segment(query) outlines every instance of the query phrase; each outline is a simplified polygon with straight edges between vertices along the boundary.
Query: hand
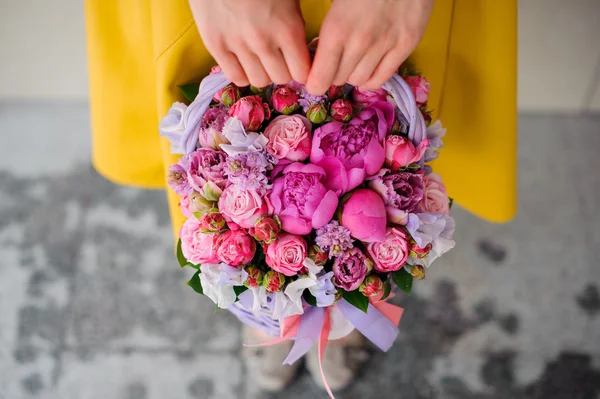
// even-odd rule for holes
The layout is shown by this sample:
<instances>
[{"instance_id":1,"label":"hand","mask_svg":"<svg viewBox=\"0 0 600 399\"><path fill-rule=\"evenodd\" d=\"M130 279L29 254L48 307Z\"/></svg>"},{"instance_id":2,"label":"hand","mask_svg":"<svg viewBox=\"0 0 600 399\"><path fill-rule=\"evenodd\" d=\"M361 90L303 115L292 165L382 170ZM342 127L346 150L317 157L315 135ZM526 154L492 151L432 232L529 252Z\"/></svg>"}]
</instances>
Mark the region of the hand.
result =
<instances>
[{"instance_id":1,"label":"hand","mask_svg":"<svg viewBox=\"0 0 600 399\"><path fill-rule=\"evenodd\" d=\"M322 24L316 56L309 74L307 85L308 91L315 95L321 95L332 85L341 85L349 83L362 89L377 89L396 72L401 64L417 46L423 35L435 0L334 0L330 10Z\"/></svg>"},{"instance_id":2,"label":"hand","mask_svg":"<svg viewBox=\"0 0 600 399\"><path fill-rule=\"evenodd\" d=\"M310 68L310 58L305 40L305 29L298 0L190 0L190 5L201 36L207 49L213 56L228 78L239 86L253 85L257 87L264 87L271 83L284 84L293 79L300 82L305 82Z\"/></svg>"}]
</instances>

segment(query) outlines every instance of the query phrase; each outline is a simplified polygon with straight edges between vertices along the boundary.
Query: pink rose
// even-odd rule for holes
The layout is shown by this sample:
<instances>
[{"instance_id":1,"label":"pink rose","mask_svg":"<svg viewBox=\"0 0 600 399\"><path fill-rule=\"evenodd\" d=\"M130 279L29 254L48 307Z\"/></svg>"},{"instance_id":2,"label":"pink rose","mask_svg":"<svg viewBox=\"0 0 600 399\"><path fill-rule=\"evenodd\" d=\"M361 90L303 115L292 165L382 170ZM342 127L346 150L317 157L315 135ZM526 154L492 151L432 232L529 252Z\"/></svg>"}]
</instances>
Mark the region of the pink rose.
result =
<instances>
[{"instance_id":1,"label":"pink rose","mask_svg":"<svg viewBox=\"0 0 600 399\"><path fill-rule=\"evenodd\" d=\"M267 264L270 268L287 276L294 276L302 269L303 263L307 256L307 244L303 237L291 234L283 233L271 244L265 246L265 259Z\"/></svg>"},{"instance_id":2,"label":"pink rose","mask_svg":"<svg viewBox=\"0 0 600 399\"><path fill-rule=\"evenodd\" d=\"M419 212L428 213L442 213L448 215L450 214L450 201L444 184L443 184L440 176L434 173L431 173L423 178L423 198L418 207Z\"/></svg>"},{"instance_id":3,"label":"pink rose","mask_svg":"<svg viewBox=\"0 0 600 399\"><path fill-rule=\"evenodd\" d=\"M401 168L417 162L422 158L426 150L430 140L428 139L423 140L416 148L408 138L401 136L392 135L387 137L385 147L385 165L393 171L397 171Z\"/></svg>"},{"instance_id":4,"label":"pink rose","mask_svg":"<svg viewBox=\"0 0 600 399\"><path fill-rule=\"evenodd\" d=\"M343 206L341 224L349 230L354 238L367 243L378 242L384 241L386 237L386 223L387 225L386 211L383 200L376 192L368 189L358 189L352 193L349 199Z\"/></svg>"},{"instance_id":5,"label":"pink rose","mask_svg":"<svg viewBox=\"0 0 600 399\"><path fill-rule=\"evenodd\" d=\"M254 256L256 249L256 243L244 230L229 230L215 237L215 254L218 260L219 261L235 267L241 266L250 263Z\"/></svg>"},{"instance_id":6,"label":"pink rose","mask_svg":"<svg viewBox=\"0 0 600 399\"><path fill-rule=\"evenodd\" d=\"M272 205L274 214L278 216L281 222L282 229L290 233L301 235L309 234L313 230L324 226L332 219L338 204L338 198L335 193L324 186L323 182L326 177L325 171L321 168L311 164L294 163L289 165L283 170L282 175L274 180L272 191L269 198Z\"/></svg>"},{"instance_id":7,"label":"pink rose","mask_svg":"<svg viewBox=\"0 0 600 399\"><path fill-rule=\"evenodd\" d=\"M332 269L334 276L333 282L335 286L339 287L346 291L354 291L361 285L370 269L369 262L370 262L362 252L357 248L352 248L336 257L333 264Z\"/></svg>"},{"instance_id":8,"label":"pink rose","mask_svg":"<svg viewBox=\"0 0 600 399\"><path fill-rule=\"evenodd\" d=\"M184 194L185 195L181 195L179 204L182 214L187 218L193 218L193 212L190 207L191 203L190 201L190 197L188 195Z\"/></svg>"},{"instance_id":9,"label":"pink rose","mask_svg":"<svg viewBox=\"0 0 600 399\"><path fill-rule=\"evenodd\" d=\"M229 144L229 142L222 133L225 122L230 118L227 112L223 107L211 107L203 114L202 123L199 133L199 143L201 147L210 149L219 150L220 148L220 144Z\"/></svg>"},{"instance_id":10,"label":"pink rose","mask_svg":"<svg viewBox=\"0 0 600 399\"><path fill-rule=\"evenodd\" d=\"M426 105L428 98L430 90L430 85L426 78L419 76L408 76L403 78L411 89L415 97L415 99L419 108Z\"/></svg>"},{"instance_id":11,"label":"pink rose","mask_svg":"<svg viewBox=\"0 0 600 399\"><path fill-rule=\"evenodd\" d=\"M311 148L311 136L312 124L308 119L300 115L280 115L272 120L265 130L264 135L269 141L266 148L268 152L278 159L287 159L291 161L304 161L309 157Z\"/></svg>"},{"instance_id":12,"label":"pink rose","mask_svg":"<svg viewBox=\"0 0 600 399\"><path fill-rule=\"evenodd\" d=\"M327 178L324 183L327 188L341 195L357 187L364 182L366 176L373 175L377 173L383 165L385 160L384 141L387 133L394 121L394 110L392 105L388 103L378 102L364 109L348 123L344 123L336 121L328 123L315 130L310 158L312 163L321 167L326 171Z\"/></svg>"},{"instance_id":13,"label":"pink rose","mask_svg":"<svg viewBox=\"0 0 600 399\"><path fill-rule=\"evenodd\" d=\"M288 87L283 86L275 89L272 95L271 100L274 110L283 114L286 115L290 114L299 108L298 97L296 91Z\"/></svg>"},{"instance_id":14,"label":"pink rose","mask_svg":"<svg viewBox=\"0 0 600 399\"><path fill-rule=\"evenodd\" d=\"M218 208L227 221L232 221L241 227L248 229L254 226L258 219L266 215L268 210L268 205L256 191L250 190L243 190L231 185L224 190L218 202Z\"/></svg>"},{"instance_id":15,"label":"pink rose","mask_svg":"<svg viewBox=\"0 0 600 399\"><path fill-rule=\"evenodd\" d=\"M251 229L250 234L252 234L256 240L262 242L266 244L270 244L274 242L278 235L280 230L279 224L273 218L265 217L258 220L253 229Z\"/></svg>"},{"instance_id":16,"label":"pink rose","mask_svg":"<svg viewBox=\"0 0 600 399\"><path fill-rule=\"evenodd\" d=\"M261 125L264 120L270 118L270 110L268 104L262 102L262 98L257 95L252 96L241 97L230 109L229 115L237 117L239 119L246 130L251 131L257 130Z\"/></svg>"},{"instance_id":17,"label":"pink rose","mask_svg":"<svg viewBox=\"0 0 600 399\"><path fill-rule=\"evenodd\" d=\"M353 114L353 110L352 105L348 100L339 99L332 103L330 107L330 114L334 120L341 122L347 122L351 120Z\"/></svg>"},{"instance_id":18,"label":"pink rose","mask_svg":"<svg viewBox=\"0 0 600 399\"><path fill-rule=\"evenodd\" d=\"M359 290L362 294L368 297L373 297L382 294L384 290L384 284L382 280L378 276L374 275L368 275L365 279L361 285L360 284Z\"/></svg>"},{"instance_id":19,"label":"pink rose","mask_svg":"<svg viewBox=\"0 0 600 399\"><path fill-rule=\"evenodd\" d=\"M376 102L381 101L386 102L388 93L384 89L370 90L366 90L362 91L357 87L355 87L352 93L352 98L354 103L359 106L364 107Z\"/></svg>"},{"instance_id":20,"label":"pink rose","mask_svg":"<svg viewBox=\"0 0 600 399\"><path fill-rule=\"evenodd\" d=\"M369 254L374 261L374 269L379 272L384 273L393 272L401 269L407 261L409 254L409 238L402 228L388 228L383 242L368 244L367 249Z\"/></svg>"},{"instance_id":21,"label":"pink rose","mask_svg":"<svg viewBox=\"0 0 600 399\"><path fill-rule=\"evenodd\" d=\"M213 243L214 235L202 233L199 220L192 218L186 220L180 231L181 246L184 257L190 262L196 265L200 265L206 263L218 263Z\"/></svg>"}]
</instances>

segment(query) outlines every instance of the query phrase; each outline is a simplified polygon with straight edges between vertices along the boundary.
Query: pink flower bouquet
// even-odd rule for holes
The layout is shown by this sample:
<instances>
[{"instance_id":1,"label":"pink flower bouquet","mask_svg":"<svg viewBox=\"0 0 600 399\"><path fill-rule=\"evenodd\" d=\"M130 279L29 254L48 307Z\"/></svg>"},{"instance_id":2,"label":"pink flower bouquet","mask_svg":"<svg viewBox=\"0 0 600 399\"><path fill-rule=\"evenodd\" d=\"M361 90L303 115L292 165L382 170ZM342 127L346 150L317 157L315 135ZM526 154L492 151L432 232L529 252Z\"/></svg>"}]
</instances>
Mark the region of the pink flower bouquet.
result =
<instances>
[{"instance_id":1,"label":"pink flower bouquet","mask_svg":"<svg viewBox=\"0 0 600 399\"><path fill-rule=\"evenodd\" d=\"M170 140L173 152L182 154L180 161L168 170L168 183L181 198L180 208L187 218L179 236L178 257L180 264L197 270L188 284L199 293L209 296L220 308L228 308L242 320L282 339L297 339L286 363L291 363L306 353L314 341L324 345L328 338L339 338L356 328L380 348L387 351L395 339L402 309L385 302L395 287L409 294L414 279L423 279L430 264L453 247L454 222L450 214L451 201L440 178L428 163L437 157L445 131L438 120L432 124L427 107L429 82L414 72L404 78L394 75L380 90L369 92L350 86L332 87L325 96L313 96L298 82L259 89L232 85L217 69L198 86L188 85L183 88L191 104L175 103L160 125L160 132Z\"/></svg>"}]
</instances>

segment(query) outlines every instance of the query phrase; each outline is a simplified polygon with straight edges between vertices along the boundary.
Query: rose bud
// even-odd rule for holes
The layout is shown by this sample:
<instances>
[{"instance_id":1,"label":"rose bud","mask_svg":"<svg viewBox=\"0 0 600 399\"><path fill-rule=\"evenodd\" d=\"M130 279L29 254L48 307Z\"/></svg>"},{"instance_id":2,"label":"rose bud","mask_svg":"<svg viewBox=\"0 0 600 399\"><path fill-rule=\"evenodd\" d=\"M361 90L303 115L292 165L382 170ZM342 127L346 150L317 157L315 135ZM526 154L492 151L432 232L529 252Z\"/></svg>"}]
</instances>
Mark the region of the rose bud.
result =
<instances>
[{"instance_id":1,"label":"rose bud","mask_svg":"<svg viewBox=\"0 0 600 399\"><path fill-rule=\"evenodd\" d=\"M412 91L416 101L417 105L419 108L427 104L430 89L430 85L426 78L419 76L408 76L404 78L405 82L409 85Z\"/></svg>"},{"instance_id":2,"label":"rose bud","mask_svg":"<svg viewBox=\"0 0 600 399\"><path fill-rule=\"evenodd\" d=\"M341 97L343 93L343 86L339 86L331 85L327 93L328 98L332 101L337 99Z\"/></svg>"},{"instance_id":3,"label":"rose bud","mask_svg":"<svg viewBox=\"0 0 600 399\"><path fill-rule=\"evenodd\" d=\"M334 120L342 122L347 122L351 120L353 114L353 110L352 105L348 100L338 99L331 104L330 110L330 114Z\"/></svg>"},{"instance_id":4,"label":"rose bud","mask_svg":"<svg viewBox=\"0 0 600 399\"><path fill-rule=\"evenodd\" d=\"M265 89L264 87L262 88L261 88L251 85L250 87L250 91L254 94L260 95L260 94L264 93Z\"/></svg>"},{"instance_id":5,"label":"rose bud","mask_svg":"<svg viewBox=\"0 0 600 399\"><path fill-rule=\"evenodd\" d=\"M279 112L285 115L290 114L295 111L299 108L298 97L297 93L293 90L288 87L283 86L278 88L274 90L271 99L272 105L275 111Z\"/></svg>"},{"instance_id":6,"label":"rose bud","mask_svg":"<svg viewBox=\"0 0 600 399\"><path fill-rule=\"evenodd\" d=\"M264 274L261 270L254 266L249 266L244 270L248 273L248 277L244 285L249 288L258 288L263 282Z\"/></svg>"},{"instance_id":7,"label":"rose bud","mask_svg":"<svg viewBox=\"0 0 600 399\"><path fill-rule=\"evenodd\" d=\"M236 103L240 98L240 91L238 87L234 84L230 84L224 88L221 94L221 103L224 105L229 107Z\"/></svg>"},{"instance_id":8,"label":"rose bud","mask_svg":"<svg viewBox=\"0 0 600 399\"><path fill-rule=\"evenodd\" d=\"M431 243L425 246L425 248L422 248L417 245L416 242L411 240L409 247L409 252L411 257L421 259L427 257L432 248L432 244Z\"/></svg>"},{"instance_id":9,"label":"rose bud","mask_svg":"<svg viewBox=\"0 0 600 399\"><path fill-rule=\"evenodd\" d=\"M374 275L368 275L365 279L361 285L360 284L359 290L362 294L368 297L376 296L382 293L384 289L384 284L382 280L378 276Z\"/></svg>"},{"instance_id":10,"label":"rose bud","mask_svg":"<svg viewBox=\"0 0 600 399\"><path fill-rule=\"evenodd\" d=\"M409 139L401 136L388 136L385 145L385 165L393 171L397 171L401 168L417 162L422 158L429 144L430 140L426 139L420 142L416 148Z\"/></svg>"},{"instance_id":11,"label":"rose bud","mask_svg":"<svg viewBox=\"0 0 600 399\"><path fill-rule=\"evenodd\" d=\"M215 211L209 211L201 215L200 222L200 227L202 232L207 233L212 233L220 231L223 229L226 223L224 218L219 212Z\"/></svg>"},{"instance_id":12,"label":"rose bud","mask_svg":"<svg viewBox=\"0 0 600 399\"><path fill-rule=\"evenodd\" d=\"M285 276L281 273L277 272L273 270L270 270L264 275L262 284L266 289L267 293L273 293L281 291L283 289L285 282Z\"/></svg>"},{"instance_id":13,"label":"rose bud","mask_svg":"<svg viewBox=\"0 0 600 399\"><path fill-rule=\"evenodd\" d=\"M419 280L421 280L425 279L425 272L423 266L419 265L410 265L406 266L409 268L409 273L415 278Z\"/></svg>"},{"instance_id":14,"label":"rose bud","mask_svg":"<svg viewBox=\"0 0 600 399\"><path fill-rule=\"evenodd\" d=\"M319 104L314 104L308 109L306 113L306 117L313 123L318 124L324 122L327 117L327 110L324 104L317 103Z\"/></svg>"},{"instance_id":15,"label":"rose bud","mask_svg":"<svg viewBox=\"0 0 600 399\"><path fill-rule=\"evenodd\" d=\"M256 240L262 242L266 244L270 244L274 242L280 230L280 226L278 224L273 218L267 217L263 217L257 221L254 227L253 231L253 235Z\"/></svg>"},{"instance_id":16,"label":"rose bud","mask_svg":"<svg viewBox=\"0 0 600 399\"><path fill-rule=\"evenodd\" d=\"M315 262L318 266L322 266L327 262L328 258L328 254L322 251L322 249L317 245L313 245L309 248L308 253L308 257Z\"/></svg>"},{"instance_id":17,"label":"rose bud","mask_svg":"<svg viewBox=\"0 0 600 399\"><path fill-rule=\"evenodd\" d=\"M232 117L236 117L239 119L246 130L251 131L257 130L261 125L264 120L270 118L270 110L268 104L264 103L260 96L255 95L240 98L229 110L229 115Z\"/></svg>"}]
</instances>

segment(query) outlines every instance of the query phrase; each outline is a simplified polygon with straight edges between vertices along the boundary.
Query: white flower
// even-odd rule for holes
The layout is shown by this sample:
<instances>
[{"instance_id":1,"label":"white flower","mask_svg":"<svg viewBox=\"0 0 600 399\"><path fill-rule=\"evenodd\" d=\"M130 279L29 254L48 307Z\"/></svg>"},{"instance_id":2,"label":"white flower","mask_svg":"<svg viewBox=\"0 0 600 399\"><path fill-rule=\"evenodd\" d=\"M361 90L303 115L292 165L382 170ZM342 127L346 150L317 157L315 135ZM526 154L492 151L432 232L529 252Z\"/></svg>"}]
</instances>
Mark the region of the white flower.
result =
<instances>
[{"instance_id":1,"label":"white flower","mask_svg":"<svg viewBox=\"0 0 600 399\"><path fill-rule=\"evenodd\" d=\"M167 137L171 144L171 153L176 154L181 154L184 152L181 146L181 142L185 129L185 123L184 114L188 107L184 103L175 102L169 110L167 115L159 122L159 129L161 136Z\"/></svg>"},{"instance_id":2,"label":"white flower","mask_svg":"<svg viewBox=\"0 0 600 399\"><path fill-rule=\"evenodd\" d=\"M241 121L235 116L227 120L223 128L223 135L229 140L230 144L221 144L221 148L230 156L234 156L242 153L246 153L252 150L260 151L265 149L268 142L268 140L263 134L252 132L246 132Z\"/></svg>"},{"instance_id":3,"label":"white flower","mask_svg":"<svg viewBox=\"0 0 600 399\"><path fill-rule=\"evenodd\" d=\"M441 138L445 136L446 132L446 128L443 127L440 121L441 120L437 120L427 128L427 138L429 138L430 142L424 156L425 162L429 162L437 158L439 154L437 151L443 147L443 142Z\"/></svg>"},{"instance_id":4,"label":"white flower","mask_svg":"<svg viewBox=\"0 0 600 399\"><path fill-rule=\"evenodd\" d=\"M317 283L316 279L310 277L300 278L290 284L289 283L284 292L287 297L291 303L293 309L302 309L302 296L305 289L315 286Z\"/></svg>"},{"instance_id":5,"label":"white flower","mask_svg":"<svg viewBox=\"0 0 600 399\"><path fill-rule=\"evenodd\" d=\"M303 314L303 308L293 301L283 292L279 291L274 294L275 305L272 316L273 319L281 321L290 316L301 314Z\"/></svg>"},{"instance_id":6,"label":"white flower","mask_svg":"<svg viewBox=\"0 0 600 399\"><path fill-rule=\"evenodd\" d=\"M200 268L201 271L200 278L204 294L210 298L219 308L226 309L235 303L236 299L236 295L233 284L224 284L222 281L222 274L221 265L217 264L203 264Z\"/></svg>"},{"instance_id":7,"label":"white flower","mask_svg":"<svg viewBox=\"0 0 600 399\"><path fill-rule=\"evenodd\" d=\"M304 266L308 269L309 273L309 277L315 280L317 279L317 275L323 270L323 266L320 266L316 264L313 260L307 257L306 257L304 261L303 262L303 266Z\"/></svg>"}]
</instances>

